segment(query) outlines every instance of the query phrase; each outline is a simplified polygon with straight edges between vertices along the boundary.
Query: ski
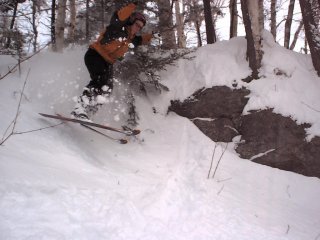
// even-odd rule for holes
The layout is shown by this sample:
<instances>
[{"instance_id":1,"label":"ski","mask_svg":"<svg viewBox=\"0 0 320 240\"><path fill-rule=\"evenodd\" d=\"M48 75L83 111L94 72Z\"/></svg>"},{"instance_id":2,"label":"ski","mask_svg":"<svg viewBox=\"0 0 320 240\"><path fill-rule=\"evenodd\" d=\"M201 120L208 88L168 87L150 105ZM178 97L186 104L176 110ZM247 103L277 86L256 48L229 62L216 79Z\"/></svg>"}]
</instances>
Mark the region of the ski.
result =
<instances>
[{"instance_id":1,"label":"ski","mask_svg":"<svg viewBox=\"0 0 320 240\"><path fill-rule=\"evenodd\" d=\"M78 123L88 126L95 127L112 131L124 134L128 136L132 136L136 135L140 133L140 130L136 129L130 130L125 130L119 129L105 125L99 124L92 122L75 119L67 117L60 115L53 115L41 113L39 113L41 116L49 118L58 119L58 120L71 122Z\"/></svg>"},{"instance_id":2,"label":"ski","mask_svg":"<svg viewBox=\"0 0 320 240\"><path fill-rule=\"evenodd\" d=\"M122 144L126 144L129 142L125 139L120 139L112 137L102 132L95 129L94 128L87 125L81 123L81 127L82 126L90 130L103 136L108 138L109 139Z\"/></svg>"}]
</instances>

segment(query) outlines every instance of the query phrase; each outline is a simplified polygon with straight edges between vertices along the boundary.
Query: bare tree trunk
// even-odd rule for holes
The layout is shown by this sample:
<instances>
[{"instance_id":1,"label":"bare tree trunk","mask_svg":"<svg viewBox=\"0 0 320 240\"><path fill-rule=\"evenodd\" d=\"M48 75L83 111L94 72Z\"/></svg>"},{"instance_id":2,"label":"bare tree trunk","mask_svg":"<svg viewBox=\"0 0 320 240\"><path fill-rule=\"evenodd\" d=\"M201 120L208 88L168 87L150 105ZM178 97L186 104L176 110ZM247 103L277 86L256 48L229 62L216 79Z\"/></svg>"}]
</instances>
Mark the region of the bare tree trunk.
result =
<instances>
[{"instance_id":1,"label":"bare tree trunk","mask_svg":"<svg viewBox=\"0 0 320 240\"><path fill-rule=\"evenodd\" d=\"M7 39L6 48L9 48L11 43L11 37L14 26L15 21L17 12L18 5L18 1L15 1L14 9L13 14L10 25L10 29L9 34Z\"/></svg>"},{"instance_id":2,"label":"bare tree trunk","mask_svg":"<svg viewBox=\"0 0 320 240\"><path fill-rule=\"evenodd\" d=\"M202 42L201 35L200 25L199 20L198 22L196 19L195 24L197 35L198 43L198 47L201 47L202 46Z\"/></svg>"},{"instance_id":3,"label":"bare tree trunk","mask_svg":"<svg viewBox=\"0 0 320 240\"><path fill-rule=\"evenodd\" d=\"M246 35L247 43L247 57L249 61L249 67L251 68L252 72L252 78L254 79L258 79L258 70L260 65L258 63L257 57L257 53L255 49L254 39L253 30L252 32L251 16L250 18L247 2L246 0L241 0L241 6L244 24L245 26Z\"/></svg>"},{"instance_id":4,"label":"bare tree trunk","mask_svg":"<svg viewBox=\"0 0 320 240\"><path fill-rule=\"evenodd\" d=\"M65 28L66 10L66 1L64 0L58 0L58 12L56 24L56 50L59 52L63 52L64 42L64 32Z\"/></svg>"},{"instance_id":5,"label":"bare tree trunk","mask_svg":"<svg viewBox=\"0 0 320 240\"><path fill-rule=\"evenodd\" d=\"M75 33L76 17L76 9L75 0L69 0L70 6L70 20L68 28L68 41L70 42L74 42L75 40Z\"/></svg>"},{"instance_id":6,"label":"bare tree trunk","mask_svg":"<svg viewBox=\"0 0 320 240\"><path fill-rule=\"evenodd\" d=\"M173 49L177 47L176 42L173 24L172 14L170 0L158 0L158 5L159 25L160 32L162 36L162 48L165 49Z\"/></svg>"},{"instance_id":7,"label":"bare tree trunk","mask_svg":"<svg viewBox=\"0 0 320 240\"><path fill-rule=\"evenodd\" d=\"M263 0L259 0L257 1L247 1L247 5L251 22L252 33L253 37L255 54L256 58L257 69L261 68L262 54L262 46L261 44L262 36L261 36L263 28L264 23L263 20Z\"/></svg>"},{"instance_id":8,"label":"bare tree trunk","mask_svg":"<svg viewBox=\"0 0 320 240\"><path fill-rule=\"evenodd\" d=\"M177 28L178 48L185 48L186 46L186 38L184 32L184 17L181 13L180 8L180 0L176 0L175 3L175 12ZM182 3L183 5L183 2Z\"/></svg>"},{"instance_id":9,"label":"bare tree trunk","mask_svg":"<svg viewBox=\"0 0 320 240\"><path fill-rule=\"evenodd\" d=\"M35 53L37 50L37 43L38 33L36 23L36 7L37 7L35 2L33 2L32 5L32 21L33 35L34 33L33 40L33 52Z\"/></svg>"},{"instance_id":10,"label":"bare tree trunk","mask_svg":"<svg viewBox=\"0 0 320 240\"><path fill-rule=\"evenodd\" d=\"M276 18L277 14L276 9L277 0L271 0L271 14L270 29L271 33L273 36L276 41L277 30L276 28L277 23Z\"/></svg>"},{"instance_id":11,"label":"bare tree trunk","mask_svg":"<svg viewBox=\"0 0 320 240\"><path fill-rule=\"evenodd\" d=\"M216 36L213 21L212 15L211 11L210 0L203 0L204 6L204 10L205 22L206 28L207 44L212 44L216 42Z\"/></svg>"},{"instance_id":12,"label":"bare tree trunk","mask_svg":"<svg viewBox=\"0 0 320 240\"><path fill-rule=\"evenodd\" d=\"M320 35L319 30L316 25L314 17L316 14L314 9L312 9L312 5L309 0L299 0L302 14L303 18L305 32L308 43L310 49L313 65L318 74L319 77L320 75Z\"/></svg>"},{"instance_id":13,"label":"bare tree trunk","mask_svg":"<svg viewBox=\"0 0 320 240\"><path fill-rule=\"evenodd\" d=\"M229 6L230 14L230 38L238 36L237 35L238 17L237 4L237 0L230 0Z\"/></svg>"},{"instance_id":14,"label":"bare tree trunk","mask_svg":"<svg viewBox=\"0 0 320 240\"><path fill-rule=\"evenodd\" d=\"M290 50L293 50L294 49L300 33L303 26L303 21L301 20L297 29L294 35L294 38L290 46Z\"/></svg>"},{"instance_id":15,"label":"bare tree trunk","mask_svg":"<svg viewBox=\"0 0 320 240\"><path fill-rule=\"evenodd\" d=\"M55 23L56 19L55 16L56 4L56 0L52 0L51 11L51 36L52 50L55 51L56 51L56 44L55 27Z\"/></svg>"},{"instance_id":16,"label":"bare tree trunk","mask_svg":"<svg viewBox=\"0 0 320 240\"><path fill-rule=\"evenodd\" d=\"M7 29L8 27L8 20L7 16L3 14L4 15L0 15L0 28L3 29ZM0 39L0 48L4 48L5 44L6 44L6 40L7 40L5 36L1 36Z\"/></svg>"},{"instance_id":17,"label":"bare tree trunk","mask_svg":"<svg viewBox=\"0 0 320 240\"><path fill-rule=\"evenodd\" d=\"M261 34L262 32L262 31L264 28L264 0L257 0L258 2L258 10L259 16L258 14L259 30Z\"/></svg>"},{"instance_id":18,"label":"bare tree trunk","mask_svg":"<svg viewBox=\"0 0 320 240\"><path fill-rule=\"evenodd\" d=\"M316 1L315 0L311 3L314 10L314 15L313 15L315 19L316 24L319 28L320 18L320 0Z\"/></svg>"},{"instance_id":19,"label":"bare tree trunk","mask_svg":"<svg viewBox=\"0 0 320 240\"><path fill-rule=\"evenodd\" d=\"M307 39L305 34L304 42L304 46L303 50L305 54L308 54L308 44Z\"/></svg>"},{"instance_id":20,"label":"bare tree trunk","mask_svg":"<svg viewBox=\"0 0 320 240\"><path fill-rule=\"evenodd\" d=\"M288 49L289 49L290 39L291 32L291 28L293 16L295 0L290 0L288 11L287 20L286 18L285 27L284 43L284 47Z\"/></svg>"},{"instance_id":21,"label":"bare tree trunk","mask_svg":"<svg viewBox=\"0 0 320 240\"><path fill-rule=\"evenodd\" d=\"M86 24L86 28L85 32L86 30L85 36L86 34L86 41L88 42L90 37L89 34L90 36L89 31L89 1L91 0L86 0L86 19L85 26Z\"/></svg>"}]
</instances>

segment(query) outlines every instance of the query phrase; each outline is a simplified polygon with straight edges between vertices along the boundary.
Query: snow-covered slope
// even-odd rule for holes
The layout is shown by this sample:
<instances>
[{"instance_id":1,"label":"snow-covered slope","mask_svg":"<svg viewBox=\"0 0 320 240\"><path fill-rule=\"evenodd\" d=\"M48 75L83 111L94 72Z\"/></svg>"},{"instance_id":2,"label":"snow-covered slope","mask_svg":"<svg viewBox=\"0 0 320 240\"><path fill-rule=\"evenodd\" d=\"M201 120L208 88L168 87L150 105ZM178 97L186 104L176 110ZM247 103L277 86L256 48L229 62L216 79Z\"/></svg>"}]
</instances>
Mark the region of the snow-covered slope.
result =
<instances>
[{"instance_id":1,"label":"snow-covered slope","mask_svg":"<svg viewBox=\"0 0 320 240\"><path fill-rule=\"evenodd\" d=\"M128 145L120 145L75 124L65 124L42 130L13 135L0 147L0 239L152 239L256 239L318 239L320 232L320 180L263 166L239 158L233 149L233 144L215 143L206 137L188 120L171 113L166 116L166 111L171 99L184 99L202 86L225 85L229 86L237 80L239 87L246 86L253 91L246 109L274 107L276 111L289 115L299 121L308 121L314 124L309 133L316 136L319 123L319 113L308 108L320 109L319 92L319 79L311 70L311 61L308 57L290 52L270 43L266 44L266 58L263 66L265 78L249 84L239 81L250 72L245 61L245 43L243 37L200 48L195 54L195 59L191 61L182 60L162 74L163 82L170 88L170 92L148 98L137 97L136 102L140 119L139 126L142 132L138 139L132 139ZM26 88L23 96L15 132L23 132L44 128L60 122L42 118L36 113L41 112L68 114L73 106L72 97L80 93L89 78L82 60L86 48L76 48L61 55L48 52L41 53L23 65L21 77L15 73L0 81L0 132L2 136L14 118L17 110L21 89L30 69ZM126 110L117 94L121 86L117 86L110 103L102 108L95 120L120 126ZM0 71L4 73L11 59L1 57ZM276 67L287 73L289 77L275 75L272 70ZM153 107L157 108L157 113L153 114Z\"/></svg>"}]
</instances>

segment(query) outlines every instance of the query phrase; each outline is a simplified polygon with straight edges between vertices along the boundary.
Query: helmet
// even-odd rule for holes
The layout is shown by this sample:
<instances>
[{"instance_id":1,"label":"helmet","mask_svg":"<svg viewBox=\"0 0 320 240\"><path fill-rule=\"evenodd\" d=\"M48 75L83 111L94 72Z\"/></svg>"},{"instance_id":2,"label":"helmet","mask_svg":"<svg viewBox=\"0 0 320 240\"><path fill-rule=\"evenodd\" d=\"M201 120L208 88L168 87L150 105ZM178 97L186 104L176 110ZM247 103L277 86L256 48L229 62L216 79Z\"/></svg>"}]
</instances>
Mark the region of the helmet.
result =
<instances>
[{"instance_id":1,"label":"helmet","mask_svg":"<svg viewBox=\"0 0 320 240\"><path fill-rule=\"evenodd\" d=\"M132 24L137 20L141 21L141 23L142 21L145 26L146 24L146 19L144 15L142 13L138 12L135 12L131 14L130 19L130 23Z\"/></svg>"}]
</instances>

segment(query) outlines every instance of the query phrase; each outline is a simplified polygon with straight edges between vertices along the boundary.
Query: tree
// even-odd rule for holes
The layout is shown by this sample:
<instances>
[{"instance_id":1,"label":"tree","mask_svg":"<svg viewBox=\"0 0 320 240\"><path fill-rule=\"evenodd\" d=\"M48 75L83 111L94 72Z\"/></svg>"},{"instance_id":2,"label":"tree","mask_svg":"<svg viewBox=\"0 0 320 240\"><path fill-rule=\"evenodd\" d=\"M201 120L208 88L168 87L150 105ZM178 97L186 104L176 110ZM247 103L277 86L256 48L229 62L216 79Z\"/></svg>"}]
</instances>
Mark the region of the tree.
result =
<instances>
[{"instance_id":1,"label":"tree","mask_svg":"<svg viewBox=\"0 0 320 240\"><path fill-rule=\"evenodd\" d=\"M105 0L100 0L95 2L97 2L97 4L100 14L99 18L100 22L99 20L100 24L100 29L103 29L105 26Z\"/></svg>"},{"instance_id":2,"label":"tree","mask_svg":"<svg viewBox=\"0 0 320 240\"><path fill-rule=\"evenodd\" d=\"M63 51L64 43L64 32L65 28L66 10L66 1L64 0L58 0L58 13L56 21L56 30L55 34L56 38L56 51L61 52Z\"/></svg>"},{"instance_id":3,"label":"tree","mask_svg":"<svg viewBox=\"0 0 320 240\"><path fill-rule=\"evenodd\" d=\"M288 9L288 13L285 24L285 28L284 43L284 47L288 49L289 49L290 39L291 32L291 28L293 16L295 0L290 0L290 1Z\"/></svg>"},{"instance_id":4,"label":"tree","mask_svg":"<svg viewBox=\"0 0 320 240\"><path fill-rule=\"evenodd\" d=\"M254 49L256 57L256 62L258 70L261 67L262 55L263 54L262 49L261 40L262 42L262 37L261 35L264 28L264 18L263 9L264 11L263 4L263 0L260 0L256 1L247 1L249 13L251 20L252 36L253 34Z\"/></svg>"},{"instance_id":5,"label":"tree","mask_svg":"<svg viewBox=\"0 0 320 240\"><path fill-rule=\"evenodd\" d=\"M67 37L69 42L74 42L75 40L75 36L76 18L76 9L75 0L69 0L70 6L70 18L68 26L68 37Z\"/></svg>"},{"instance_id":6,"label":"tree","mask_svg":"<svg viewBox=\"0 0 320 240\"><path fill-rule=\"evenodd\" d=\"M237 35L238 17L237 4L237 0L230 0L229 6L230 16L230 38L238 36Z\"/></svg>"},{"instance_id":7,"label":"tree","mask_svg":"<svg viewBox=\"0 0 320 240\"><path fill-rule=\"evenodd\" d=\"M14 9L16 4L22 3L26 1L27 0L1 0L0 5L0 12L7 12Z\"/></svg>"},{"instance_id":8,"label":"tree","mask_svg":"<svg viewBox=\"0 0 320 240\"><path fill-rule=\"evenodd\" d=\"M10 33L13 33L13 30L16 17L17 10L19 2L17 1L13 1L13 15L11 20L9 33L7 39L6 48L9 48L11 43L12 34Z\"/></svg>"},{"instance_id":9,"label":"tree","mask_svg":"<svg viewBox=\"0 0 320 240\"><path fill-rule=\"evenodd\" d=\"M22 32L17 29L14 29L15 24L18 10L18 7L19 3L23 3L27 0L2 0L0 4L0 12L2 12L6 13L10 11L13 11L11 18L10 24L8 30L7 25L8 21L6 20L3 21L4 29L2 29L2 38L1 42L3 42L5 51L6 51L13 48L15 49L19 48L19 49L23 47L19 45L24 41L20 38L23 36ZM7 19L8 16L3 17Z\"/></svg>"},{"instance_id":10,"label":"tree","mask_svg":"<svg viewBox=\"0 0 320 240\"><path fill-rule=\"evenodd\" d=\"M85 16L86 14L85 20L86 18L85 23L85 27L86 25L85 30L86 40L88 43L90 35L89 31L90 33L89 28L89 8L90 10L89 5L89 0L86 0L86 11Z\"/></svg>"},{"instance_id":11,"label":"tree","mask_svg":"<svg viewBox=\"0 0 320 240\"><path fill-rule=\"evenodd\" d=\"M212 15L210 3L210 0L203 0L204 8L204 13L206 29L207 43L207 44L211 44L216 42L216 35L214 27Z\"/></svg>"},{"instance_id":12,"label":"tree","mask_svg":"<svg viewBox=\"0 0 320 240\"><path fill-rule=\"evenodd\" d=\"M299 0L301 9L306 37L310 50L313 65L318 74L319 77L320 75L320 39L319 26L317 26L315 19L316 13L318 10L317 8L313 8L311 2L308 0Z\"/></svg>"},{"instance_id":13,"label":"tree","mask_svg":"<svg viewBox=\"0 0 320 240\"><path fill-rule=\"evenodd\" d=\"M181 14L180 7L180 0L176 0L175 3L175 11L177 31L178 47L181 48L185 48L186 46L186 37L184 33L184 16L185 15ZM183 3L182 1L182 5L183 7Z\"/></svg>"},{"instance_id":14,"label":"tree","mask_svg":"<svg viewBox=\"0 0 320 240\"><path fill-rule=\"evenodd\" d=\"M56 10L56 0L52 0L51 7L51 38L52 50L55 51L56 51L56 37L55 28L56 16L55 12Z\"/></svg>"},{"instance_id":15,"label":"tree","mask_svg":"<svg viewBox=\"0 0 320 240\"><path fill-rule=\"evenodd\" d=\"M293 50L294 49L299 36L299 34L301 31L303 27L303 21L301 20L297 29L294 35L294 38L290 46L290 50Z\"/></svg>"},{"instance_id":16,"label":"tree","mask_svg":"<svg viewBox=\"0 0 320 240\"><path fill-rule=\"evenodd\" d=\"M33 1L32 6L32 21L33 37L33 52L36 52L37 50L37 41L38 35L37 24L36 19L37 7L40 8L40 7L41 6L37 5L37 1Z\"/></svg>"},{"instance_id":17,"label":"tree","mask_svg":"<svg viewBox=\"0 0 320 240\"><path fill-rule=\"evenodd\" d=\"M176 42L173 23L172 12L171 7L170 0L158 0L157 2L158 8L159 26L160 32L162 36L162 48L165 49L173 49L177 47Z\"/></svg>"},{"instance_id":18,"label":"tree","mask_svg":"<svg viewBox=\"0 0 320 240\"><path fill-rule=\"evenodd\" d=\"M190 27L192 27L192 23L194 25L196 32L198 47L200 47L202 46L202 42L201 29L200 29L202 21L204 20L203 9L203 8L199 3L198 1L194 0L187 0L186 3L185 8L186 6L185 17L185 22L189 24Z\"/></svg>"},{"instance_id":19,"label":"tree","mask_svg":"<svg viewBox=\"0 0 320 240\"><path fill-rule=\"evenodd\" d=\"M271 0L271 10L270 8L271 13L270 24L270 29L271 33L273 36L276 41L277 27L277 23L276 19L277 15L276 4L277 6L277 0Z\"/></svg>"},{"instance_id":20,"label":"tree","mask_svg":"<svg viewBox=\"0 0 320 240\"><path fill-rule=\"evenodd\" d=\"M256 49L256 44L258 43L260 44L261 39L259 35L258 36L254 34L254 30L256 31L258 30L253 27L252 21L258 21L258 17L255 15L252 17L249 12L249 7L248 5L249 1L243 0L241 0L241 8L242 10L243 20L245 27L247 43L247 57L249 61L249 67L251 68L252 72L252 77L253 79L257 79L259 78L258 73L258 69L260 68L261 60L259 56L260 52L260 48ZM253 6L251 6L250 5L251 9L253 9ZM255 22L255 28L257 24ZM251 13L252 15L252 10Z\"/></svg>"}]
</instances>

